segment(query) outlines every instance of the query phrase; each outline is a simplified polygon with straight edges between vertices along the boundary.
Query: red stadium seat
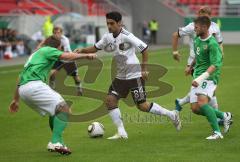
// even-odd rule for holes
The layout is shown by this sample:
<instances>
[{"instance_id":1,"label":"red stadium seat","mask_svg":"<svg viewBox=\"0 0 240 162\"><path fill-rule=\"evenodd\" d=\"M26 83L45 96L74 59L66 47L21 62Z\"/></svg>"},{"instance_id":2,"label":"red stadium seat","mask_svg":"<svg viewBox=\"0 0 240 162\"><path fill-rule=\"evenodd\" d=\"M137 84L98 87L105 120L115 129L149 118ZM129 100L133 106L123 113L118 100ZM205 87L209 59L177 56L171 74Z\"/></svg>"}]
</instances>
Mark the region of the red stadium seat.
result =
<instances>
[{"instance_id":1,"label":"red stadium seat","mask_svg":"<svg viewBox=\"0 0 240 162\"><path fill-rule=\"evenodd\" d=\"M189 0L189 5L194 5L198 4L198 0Z\"/></svg>"},{"instance_id":2,"label":"red stadium seat","mask_svg":"<svg viewBox=\"0 0 240 162\"><path fill-rule=\"evenodd\" d=\"M52 14L59 14L59 10L57 10L49 5L47 4L52 2L50 1L52 0L47 0L48 3L44 3L43 1L39 0L29 0L32 2L30 2L26 0L21 0L17 5L16 0L0 0L0 13L4 13L5 14L10 13L15 10L20 10L29 11L30 13L44 15L51 13ZM60 11L65 11L63 7L63 5L61 9L60 7L58 8L62 10ZM50 12L46 12L46 10L48 11ZM45 11L40 11L43 10Z\"/></svg>"}]
</instances>

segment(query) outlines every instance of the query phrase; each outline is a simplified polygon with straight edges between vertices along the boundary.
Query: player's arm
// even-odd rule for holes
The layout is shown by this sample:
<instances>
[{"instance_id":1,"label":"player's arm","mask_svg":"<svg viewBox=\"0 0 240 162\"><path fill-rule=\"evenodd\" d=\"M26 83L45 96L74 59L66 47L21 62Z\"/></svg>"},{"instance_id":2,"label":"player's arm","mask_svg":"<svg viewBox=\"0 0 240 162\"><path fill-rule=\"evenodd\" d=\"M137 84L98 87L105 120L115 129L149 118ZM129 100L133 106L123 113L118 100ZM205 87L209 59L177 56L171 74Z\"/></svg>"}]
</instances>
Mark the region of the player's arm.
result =
<instances>
[{"instance_id":1,"label":"player's arm","mask_svg":"<svg viewBox=\"0 0 240 162\"><path fill-rule=\"evenodd\" d=\"M193 80L192 84L194 87L198 87L201 83L209 77L216 69L215 65L211 65L206 71L207 72L205 72L195 79Z\"/></svg>"},{"instance_id":2,"label":"player's arm","mask_svg":"<svg viewBox=\"0 0 240 162\"><path fill-rule=\"evenodd\" d=\"M45 40L42 40L38 45L36 48L36 50L37 50L43 46Z\"/></svg>"},{"instance_id":3,"label":"player's arm","mask_svg":"<svg viewBox=\"0 0 240 162\"><path fill-rule=\"evenodd\" d=\"M61 60L71 61L81 59L85 59L83 58L90 59L94 59L96 58L96 54L90 53L86 54L82 53L66 52L65 52L61 54L59 58Z\"/></svg>"},{"instance_id":4,"label":"player's arm","mask_svg":"<svg viewBox=\"0 0 240 162\"><path fill-rule=\"evenodd\" d=\"M190 65L187 65L186 69L185 67L185 75L187 76L191 74L194 67L196 63L195 57Z\"/></svg>"},{"instance_id":5,"label":"player's arm","mask_svg":"<svg viewBox=\"0 0 240 162\"><path fill-rule=\"evenodd\" d=\"M148 52L146 48L143 52L142 50L142 61L141 66L142 76L144 80L147 80L148 76L147 66L148 60Z\"/></svg>"},{"instance_id":6,"label":"player's arm","mask_svg":"<svg viewBox=\"0 0 240 162\"><path fill-rule=\"evenodd\" d=\"M178 44L179 38L186 36L190 36L194 34L194 24L192 23L189 24L183 27L180 27L176 33L175 31L172 35L172 43L173 57L176 61L180 61L181 54L179 53L178 48Z\"/></svg>"},{"instance_id":7,"label":"player's arm","mask_svg":"<svg viewBox=\"0 0 240 162\"><path fill-rule=\"evenodd\" d=\"M174 60L178 61L179 63L181 55L180 54L178 51L178 41L180 37L178 33L179 32L174 32L172 35L172 44L173 56Z\"/></svg>"},{"instance_id":8,"label":"player's arm","mask_svg":"<svg viewBox=\"0 0 240 162\"><path fill-rule=\"evenodd\" d=\"M87 54L88 53L95 53L99 50L101 50L105 48L109 42L107 36L108 38L107 34L104 34L102 38L93 46L85 48L79 49L74 50L74 52Z\"/></svg>"},{"instance_id":9,"label":"player's arm","mask_svg":"<svg viewBox=\"0 0 240 162\"><path fill-rule=\"evenodd\" d=\"M18 111L19 107L19 97L20 99L19 94L19 90L18 92L19 86L18 87L19 81L19 77L17 80L17 83L13 98L11 103L9 107L9 111L12 113L14 113Z\"/></svg>"},{"instance_id":10,"label":"player's arm","mask_svg":"<svg viewBox=\"0 0 240 162\"><path fill-rule=\"evenodd\" d=\"M80 49L75 49L74 52L79 53L85 53L83 54L91 53L95 53L100 49L98 49L94 46L90 46L92 47L81 48L83 49L78 48Z\"/></svg>"}]
</instances>

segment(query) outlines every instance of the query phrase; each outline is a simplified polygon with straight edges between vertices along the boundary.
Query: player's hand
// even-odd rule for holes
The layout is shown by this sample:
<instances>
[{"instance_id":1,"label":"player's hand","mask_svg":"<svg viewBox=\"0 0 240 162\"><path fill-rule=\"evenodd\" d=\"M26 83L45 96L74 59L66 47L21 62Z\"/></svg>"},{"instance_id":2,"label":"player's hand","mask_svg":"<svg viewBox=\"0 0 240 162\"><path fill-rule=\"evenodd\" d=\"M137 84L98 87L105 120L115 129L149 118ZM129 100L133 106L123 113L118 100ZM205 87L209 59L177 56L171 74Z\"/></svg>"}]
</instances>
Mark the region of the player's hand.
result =
<instances>
[{"instance_id":1,"label":"player's hand","mask_svg":"<svg viewBox=\"0 0 240 162\"><path fill-rule=\"evenodd\" d=\"M181 58L181 56L179 52L178 51L174 51L173 54L173 59L179 62L180 62Z\"/></svg>"},{"instance_id":2,"label":"player's hand","mask_svg":"<svg viewBox=\"0 0 240 162\"><path fill-rule=\"evenodd\" d=\"M193 81L192 84L192 86L197 87L200 85L195 81Z\"/></svg>"},{"instance_id":3,"label":"player's hand","mask_svg":"<svg viewBox=\"0 0 240 162\"><path fill-rule=\"evenodd\" d=\"M147 81L148 77L149 72L147 71L143 71L140 73L142 73L142 77L145 81L146 79Z\"/></svg>"},{"instance_id":4,"label":"player's hand","mask_svg":"<svg viewBox=\"0 0 240 162\"><path fill-rule=\"evenodd\" d=\"M77 48L72 52L77 53L82 53L82 50L79 48Z\"/></svg>"},{"instance_id":5,"label":"player's hand","mask_svg":"<svg viewBox=\"0 0 240 162\"><path fill-rule=\"evenodd\" d=\"M192 67L191 66L187 66L185 69L185 74L186 76L191 75L192 71Z\"/></svg>"},{"instance_id":6,"label":"player's hand","mask_svg":"<svg viewBox=\"0 0 240 162\"><path fill-rule=\"evenodd\" d=\"M19 102L15 100L13 100L10 105L9 107L9 111L12 113L14 113L18 111L19 107Z\"/></svg>"},{"instance_id":7,"label":"player's hand","mask_svg":"<svg viewBox=\"0 0 240 162\"><path fill-rule=\"evenodd\" d=\"M90 60L96 59L97 55L95 54L88 54L87 53L86 58Z\"/></svg>"}]
</instances>

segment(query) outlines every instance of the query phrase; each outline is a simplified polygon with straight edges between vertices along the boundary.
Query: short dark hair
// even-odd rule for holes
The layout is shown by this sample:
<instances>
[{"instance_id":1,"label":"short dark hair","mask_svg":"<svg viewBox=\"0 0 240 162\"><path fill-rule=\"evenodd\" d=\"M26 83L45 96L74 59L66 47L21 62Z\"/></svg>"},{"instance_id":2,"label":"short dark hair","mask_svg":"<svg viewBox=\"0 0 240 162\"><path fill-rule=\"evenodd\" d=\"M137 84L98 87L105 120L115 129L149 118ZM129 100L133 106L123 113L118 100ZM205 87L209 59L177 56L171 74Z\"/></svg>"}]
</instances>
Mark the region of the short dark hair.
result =
<instances>
[{"instance_id":1,"label":"short dark hair","mask_svg":"<svg viewBox=\"0 0 240 162\"><path fill-rule=\"evenodd\" d=\"M201 17L197 17L194 21L195 24L205 25L209 28L211 24L211 21L209 17L207 16L199 16Z\"/></svg>"},{"instance_id":2,"label":"short dark hair","mask_svg":"<svg viewBox=\"0 0 240 162\"><path fill-rule=\"evenodd\" d=\"M52 47L57 48L61 45L61 41L60 38L59 38L55 36L51 36L49 37L44 41L43 46L48 46Z\"/></svg>"},{"instance_id":3,"label":"short dark hair","mask_svg":"<svg viewBox=\"0 0 240 162\"><path fill-rule=\"evenodd\" d=\"M111 12L110 12L106 14L106 19L111 19L117 22L120 22L122 20L122 16L119 12L115 11Z\"/></svg>"}]
</instances>

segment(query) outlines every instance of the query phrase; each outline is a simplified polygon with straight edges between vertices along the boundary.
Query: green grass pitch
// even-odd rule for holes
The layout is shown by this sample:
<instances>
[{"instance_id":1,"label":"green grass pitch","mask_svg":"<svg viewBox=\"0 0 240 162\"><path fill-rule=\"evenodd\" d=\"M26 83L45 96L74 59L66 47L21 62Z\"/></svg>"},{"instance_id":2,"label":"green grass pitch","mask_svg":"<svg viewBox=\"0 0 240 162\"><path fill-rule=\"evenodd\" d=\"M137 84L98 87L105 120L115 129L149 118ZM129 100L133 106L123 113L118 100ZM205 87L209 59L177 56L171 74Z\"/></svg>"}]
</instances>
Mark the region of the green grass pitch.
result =
<instances>
[{"instance_id":1,"label":"green grass pitch","mask_svg":"<svg viewBox=\"0 0 240 162\"><path fill-rule=\"evenodd\" d=\"M106 128L104 138L98 139L90 139L87 134L87 127L92 121L78 123L70 123L64 134L65 143L70 147L73 153L69 156L62 156L56 153L51 153L46 150L46 146L51 137L51 133L48 124L48 118L40 116L21 102L19 112L11 115L8 111L8 106L12 98L17 76L23 66L0 67L0 104L0 162L5 162L20 161L25 162L29 161L33 162L37 161L42 162L54 161L99 162L135 162L180 161L239 161L240 146L239 127L240 111L238 102L240 86L240 67L239 63L240 57L240 45L226 45L224 49L225 53L224 62L221 79L217 91L218 102L221 110L233 112L234 118L234 123L229 133L225 135L223 140L213 141L206 141L205 138L211 134L211 129L204 117L195 115L190 112L189 105L184 106L181 116L183 119L183 129L179 132L176 131L171 122L166 119L153 116L149 114L140 112L134 107L129 107L124 103L120 101L120 105L127 132L128 130L129 140L108 141L106 137L113 135L116 131L109 116L104 116L94 120L103 123ZM149 52L149 62L162 65L169 70L160 80L169 83L174 87L172 92L160 97L148 99L154 101L169 109L174 109L174 101L176 97L182 97L188 92L192 78L184 76L184 69L188 53L188 49L184 48L180 51L183 53L182 62L176 63L172 58L170 49L165 49ZM83 83L84 87L106 92L110 84L110 57L103 57L104 67L100 75L94 84L89 84ZM81 114L92 110L102 102L84 97L63 96L65 98L73 101L73 112ZM86 68L80 68L80 76L84 76ZM74 85L71 78L67 78L66 84Z\"/></svg>"}]
</instances>

